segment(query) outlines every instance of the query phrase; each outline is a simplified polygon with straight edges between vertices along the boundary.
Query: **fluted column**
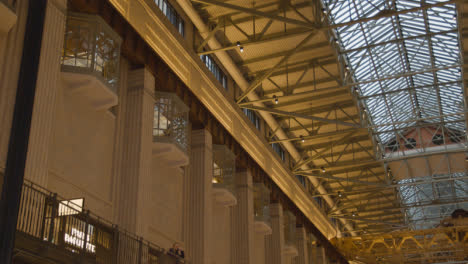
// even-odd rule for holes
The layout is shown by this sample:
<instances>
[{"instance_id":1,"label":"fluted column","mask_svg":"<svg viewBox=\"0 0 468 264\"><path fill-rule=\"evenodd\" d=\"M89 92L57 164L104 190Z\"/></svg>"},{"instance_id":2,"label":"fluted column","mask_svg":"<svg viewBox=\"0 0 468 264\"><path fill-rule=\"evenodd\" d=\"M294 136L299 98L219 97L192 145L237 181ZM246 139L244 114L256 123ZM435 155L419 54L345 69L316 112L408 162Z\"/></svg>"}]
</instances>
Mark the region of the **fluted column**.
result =
<instances>
[{"instance_id":1,"label":"fluted column","mask_svg":"<svg viewBox=\"0 0 468 264\"><path fill-rule=\"evenodd\" d=\"M115 213L118 224L131 232L135 232L139 235L143 235L146 227L143 222L147 218L146 215L154 212L146 212L144 209L147 202L148 189L147 182L151 176L152 140L152 129L153 121L155 80L151 73L146 69L140 69L129 72L128 76L126 102L126 111L122 113L125 117L123 136L122 156L120 182L116 194Z\"/></svg>"},{"instance_id":2,"label":"fluted column","mask_svg":"<svg viewBox=\"0 0 468 264\"><path fill-rule=\"evenodd\" d=\"M285 264L284 256L283 252L284 246L284 239L283 216L283 210L281 204L277 203L273 204L270 204L270 212L271 222L272 234L265 237L265 263L274 264Z\"/></svg>"},{"instance_id":3,"label":"fluted column","mask_svg":"<svg viewBox=\"0 0 468 264\"><path fill-rule=\"evenodd\" d=\"M253 264L253 257L254 223L253 192L253 186L251 172L247 170L242 172L237 173L235 179L236 183L237 205L232 208L232 233L233 243L231 264Z\"/></svg>"},{"instance_id":4,"label":"fluted column","mask_svg":"<svg viewBox=\"0 0 468 264\"><path fill-rule=\"evenodd\" d=\"M48 168L49 148L52 129L54 124L56 107L56 96L58 88L60 84L60 58L64 39L66 19L66 0L48 0L47 5L39 67L35 98L33 111L25 172L25 178L30 180L42 186L47 186L48 180Z\"/></svg>"},{"instance_id":5,"label":"fluted column","mask_svg":"<svg viewBox=\"0 0 468 264\"><path fill-rule=\"evenodd\" d=\"M296 247L298 251L298 255L295 259L294 263L297 264L309 264L309 255L307 241L306 232L304 227L297 227L296 232Z\"/></svg>"},{"instance_id":6,"label":"fluted column","mask_svg":"<svg viewBox=\"0 0 468 264\"><path fill-rule=\"evenodd\" d=\"M184 184L184 203L185 207L184 232L184 237L186 253L192 264L210 264L210 249L211 243L210 239L211 235L209 231L211 229L212 207L212 178L213 170L212 143L212 136L207 130L192 130L190 161L188 168L188 174Z\"/></svg>"},{"instance_id":7,"label":"fluted column","mask_svg":"<svg viewBox=\"0 0 468 264\"><path fill-rule=\"evenodd\" d=\"M0 117L0 177L5 168L7 153L15 100L18 83L19 71L21 60L28 6L29 0L17 0L16 13L18 18L15 25L13 27L7 34L0 32ZM3 183L2 179L0 179L0 183Z\"/></svg>"}]
</instances>

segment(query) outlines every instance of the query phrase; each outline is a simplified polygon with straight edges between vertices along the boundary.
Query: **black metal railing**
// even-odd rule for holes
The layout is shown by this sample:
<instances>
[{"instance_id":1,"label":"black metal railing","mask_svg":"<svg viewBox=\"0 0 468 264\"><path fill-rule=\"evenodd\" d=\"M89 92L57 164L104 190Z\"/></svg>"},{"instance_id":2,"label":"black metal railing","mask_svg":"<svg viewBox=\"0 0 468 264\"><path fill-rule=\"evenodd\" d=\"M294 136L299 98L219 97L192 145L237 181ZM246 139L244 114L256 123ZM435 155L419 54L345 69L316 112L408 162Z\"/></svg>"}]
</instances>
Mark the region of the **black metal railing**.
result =
<instances>
[{"instance_id":1,"label":"black metal railing","mask_svg":"<svg viewBox=\"0 0 468 264\"><path fill-rule=\"evenodd\" d=\"M65 251L75 258L85 259L87 263L111 264L118 263L133 263L164 264L189 263L185 260L170 254L160 247L135 235L125 231L105 220L94 215L89 210L82 210L80 206L61 199L58 195L30 182L24 181L19 214L17 225L17 233L58 250Z\"/></svg>"}]
</instances>

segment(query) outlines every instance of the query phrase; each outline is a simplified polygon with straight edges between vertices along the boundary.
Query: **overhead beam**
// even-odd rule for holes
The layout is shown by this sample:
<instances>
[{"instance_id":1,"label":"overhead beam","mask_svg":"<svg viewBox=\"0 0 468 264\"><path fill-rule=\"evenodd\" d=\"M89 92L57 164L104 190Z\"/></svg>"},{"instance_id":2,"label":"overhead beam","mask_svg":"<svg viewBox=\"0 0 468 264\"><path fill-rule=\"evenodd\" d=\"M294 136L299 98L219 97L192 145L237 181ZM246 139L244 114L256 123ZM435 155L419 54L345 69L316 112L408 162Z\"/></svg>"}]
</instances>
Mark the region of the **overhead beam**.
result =
<instances>
[{"instance_id":1,"label":"overhead beam","mask_svg":"<svg viewBox=\"0 0 468 264\"><path fill-rule=\"evenodd\" d=\"M333 147L335 147L341 145L346 144L349 142L355 142L360 141L369 140L369 135L366 135L354 136L354 132L352 136L353 137L349 137L346 142L331 143L329 142L320 143L312 145L304 146L302 149L306 151L311 151L324 148L327 148L331 145L329 144L334 144Z\"/></svg>"},{"instance_id":2,"label":"overhead beam","mask_svg":"<svg viewBox=\"0 0 468 264\"><path fill-rule=\"evenodd\" d=\"M335 141L335 142L330 143L329 142L325 148L318 152L314 155L309 157L304 160L298 162L293 168L293 172L299 171L298 170L298 169L305 165L310 163L311 162L315 159L319 157L330 149L336 144L340 144L345 142L350 138L353 136L354 132L350 132L340 139ZM314 151L316 151L315 148Z\"/></svg>"},{"instance_id":3,"label":"overhead beam","mask_svg":"<svg viewBox=\"0 0 468 264\"><path fill-rule=\"evenodd\" d=\"M261 44L274 41L278 41L289 38L310 33L310 30L305 30L301 28L296 28L298 29L292 29L285 33L284 32L278 33L274 33L267 35L266 35L261 38L253 39L249 39L244 41L240 41L240 43L244 48L253 45ZM222 51L238 48L237 43L231 43L224 47L217 49L202 52L198 52L198 55L201 55L210 54Z\"/></svg>"},{"instance_id":4,"label":"overhead beam","mask_svg":"<svg viewBox=\"0 0 468 264\"><path fill-rule=\"evenodd\" d=\"M329 132L318 134L314 134L307 136L291 138L279 140L270 141L269 144L276 143L287 142L294 141L309 140L313 140L320 139L320 138L333 136L345 134L352 132L353 133L357 133L366 131L368 130L362 129L345 129L347 130L342 130Z\"/></svg>"},{"instance_id":5,"label":"overhead beam","mask_svg":"<svg viewBox=\"0 0 468 264\"><path fill-rule=\"evenodd\" d=\"M317 90L286 95L278 96L275 97L280 101L279 105L282 106L293 104L297 102L307 101L312 100L322 100L326 98L342 95L348 94L347 90L340 89L334 90L329 92ZM270 97L264 97L258 100L245 102L238 105L240 106L247 105L251 105L256 103L267 102L272 102L276 98ZM300 99L287 102L283 103L283 99L295 98L300 97Z\"/></svg>"},{"instance_id":6,"label":"overhead beam","mask_svg":"<svg viewBox=\"0 0 468 264\"><path fill-rule=\"evenodd\" d=\"M289 51L287 55L286 55L272 68L261 77L255 80L254 81L244 92L237 100L237 103L239 103L246 97L254 90L259 86L261 85L264 80L274 73L274 71L288 59L297 52L298 48L299 49L307 43L315 34L316 33L311 33L305 38L293 49Z\"/></svg>"},{"instance_id":7,"label":"overhead beam","mask_svg":"<svg viewBox=\"0 0 468 264\"><path fill-rule=\"evenodd\" d=\"M266 12L262 12L255 8L248 8L232 4L225 2L214 0L192 0L192 2L196 2L205 4L214 5L233 10L253 15L267 18L278 21L303 27L308 28L314 31L318 29L315 25L308 22L280 16Z\"/></svg>"},{"instance_id":8,"label":"overhead beam","mask_svg":"<svg viewBox=\"0 0 468 264\"><path fill-rule=\"evenodd\" d=\"M331 176L330 174L326 173L320 174L322 173L307 173L299 171L297 171L293 174L300 175L307 177L312 177L337 181L344 182L351 182L363 185L373 186L382 187L386 186L385 184L377 182L368 182L351 179L348 179L339 177Z\"/></svg>"},{"instance_id":9,"label":"overhead beam","mask_svg":"<svg viewBox=\"0 0 468 264\"><path fill-rule=\"evenodd\" d=\"M262 111L270 113L277 115L287 116L306 119L313 120L340 125L353 127L355 128L359 128L362 126L352 123L344 122L337 120L328 119L314 116L300 114L298 113L284 111L265 107L252 106L248 106L244 105L239 107L249 109L251 110Z\"/></svg>"},{"instance_id":10,"label":"overhead beam","mask_svg":"<svg viewBox=\"0 0 468 264\"><path fill-rule=\"evenodd\" d=\"M271 59L274 59L285 55L287 51L280 51L282 52L278 52L266 55L244 60L238 63L237 65L240 66L244 66L255 63L260 62ZM321 42L314 44L305 46L301 49L299 51L309 50L322 48L327 47L331 44L330 43L325 41L326 42ZM288 34L289 30L285 33Z\"/></svg>"}]
</instances>

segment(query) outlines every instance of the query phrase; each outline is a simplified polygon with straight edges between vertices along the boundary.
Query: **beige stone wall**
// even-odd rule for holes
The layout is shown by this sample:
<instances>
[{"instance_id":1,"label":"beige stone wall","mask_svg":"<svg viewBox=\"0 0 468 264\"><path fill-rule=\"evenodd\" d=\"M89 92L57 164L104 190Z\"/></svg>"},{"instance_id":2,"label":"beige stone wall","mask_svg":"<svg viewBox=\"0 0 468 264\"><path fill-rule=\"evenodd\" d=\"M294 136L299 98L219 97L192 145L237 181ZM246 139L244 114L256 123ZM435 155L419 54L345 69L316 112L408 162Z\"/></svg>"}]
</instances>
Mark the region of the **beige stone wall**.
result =
<instances>
[{"instance_id":1,"label":"beige stone wall","mask_svg":"<svg viewBox=\"0 0 468 264\"><path fill-rule=\"evenodd\" d=\"M231 208L215 202L213 204L212 231L211 229L212 239L212 248L211 250L213 263L220 264L231 264L231 233Z\"/></svg>"},{"instance_id":2,"label":"beige stone wall","mask_svg":"<svg viewBox=\"0 0 468 264\"><path fill-rule=\"evenodd\" d=\"M176 167L169 167L166 163L162 162L157 158L153 157L152 166L152 179L150 188L151 202L148 209L150 210L151 214L149 221L149 239L155 243L165 248L170 248L175 241L183 244L182 232L183 192L184 173L183 169Z\"/></svg>"},{"instance_id":3,"label":"beige stone wall","mask_svg":"<svg viewBox=\"0 0 468 264\"><path fill-rule=\"evenodd\" d=\"M48 188L67 198L85 198L85 206L100 216L112 220L112 199L111 195L112 185L112 161L114 145L114 138L115 116L104 110L96 111L84 98L68 93L66 84L62 84L59 88L56 100L55 122L50 147L50 156Z\"/></svg>"},{"instance_id":4,"label":"beige stone wall","mask_svg":"<svg viewBox=\"0 0 468 264\"><path fill-rule=\"evenodd\" d=\"M259 264L268 264L266 263L265 262L265 235L261 233L255 233L254 236L254 249L253 256L254 262L252 263Z\"/></svg>"}]
</instances>

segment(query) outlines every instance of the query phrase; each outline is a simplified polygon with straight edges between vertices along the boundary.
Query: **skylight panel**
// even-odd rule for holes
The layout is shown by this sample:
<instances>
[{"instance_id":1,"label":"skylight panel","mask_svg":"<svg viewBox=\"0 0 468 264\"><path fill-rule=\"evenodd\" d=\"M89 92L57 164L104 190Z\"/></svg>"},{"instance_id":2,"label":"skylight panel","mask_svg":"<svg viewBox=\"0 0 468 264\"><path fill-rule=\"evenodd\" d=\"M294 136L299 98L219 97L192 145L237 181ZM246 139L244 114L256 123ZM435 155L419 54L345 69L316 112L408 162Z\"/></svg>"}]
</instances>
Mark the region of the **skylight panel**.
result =
<instances>
[{"instance_id":1,"label":"skylight panel","mask_svg":"<svg viewBox=\"0 0 468 264\"><path fill-rule=\"evenodd\" d=\"M373 132L382 131L381 126L397 122L394 126L403 129L416 122L420 114L425 122L441 122L440 114L441 104L443 112L447 111L452 112L459 106L454 106L453 101L457 93L461 92L461 83L452 83L460 80L459 66L460 60L457 27L455 16L455 5L451 4L446 6L416 11L340 27L336 29L342 45L342 50L353 50L345 54L352 70L354 81L359 87L362 96L373 96L363 100L369 110L369 119L374 125ZM333 23L337 24L374 16L389 6L387 1L345 1L323 0L330 5L329 13ZM421 0L395 0L393 7L399 11L421 7ZM384 145L386 140L395 136L390 133L377 133ZM435 83L449 83L446 91L436 89ZM441 3L439 0L427 0L426 3Z\"/></svg>"}]
</instances>

